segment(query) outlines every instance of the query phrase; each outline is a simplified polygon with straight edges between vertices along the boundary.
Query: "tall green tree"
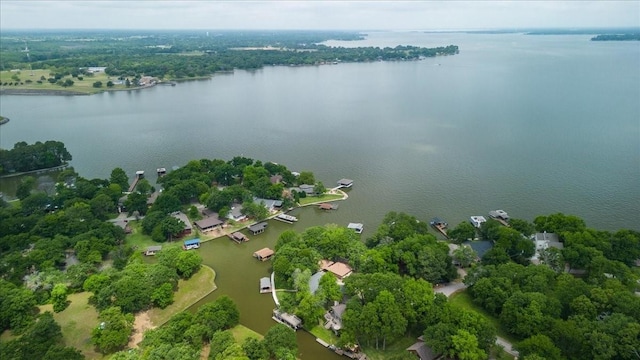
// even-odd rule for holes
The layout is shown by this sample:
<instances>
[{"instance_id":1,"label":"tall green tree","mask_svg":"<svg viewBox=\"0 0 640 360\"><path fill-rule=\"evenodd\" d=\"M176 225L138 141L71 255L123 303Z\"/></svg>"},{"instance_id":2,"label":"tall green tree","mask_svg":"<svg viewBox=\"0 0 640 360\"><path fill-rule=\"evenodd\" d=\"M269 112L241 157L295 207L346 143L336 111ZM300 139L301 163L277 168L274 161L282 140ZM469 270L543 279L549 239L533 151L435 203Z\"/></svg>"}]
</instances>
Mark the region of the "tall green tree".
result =
<instances>
[{"instance_id":1,"label":"tall green tree","mask_svg":"<svg viewBox=\"0 0 640 360\"><path fill-rule=\"evenodd\" d=\"M465 241L474 239L476 234L476 228L472 224L467 221L460 222L456 227L447 232L448 237L456 244L461 244Z\"/></svg>"},{"instance_id":2,"label":"tall green tree","mask_svg":"<svg viewBox=\"0 0 640 360\"><path fill-rule=\"evenodd\" d=\"M53 305L53 310L57 313L62 311L67 308L69 303L67 300L67 285L60 283L54 286L51 292L51 301Z\"/></svg>"},{"instance_id":3,"label":"tall green tree","mask_svg":"<svg viewBox=\"0 0 640 360\"><path fill-rule=\"evenodd\" d=\"M129 187L129 180L127 175L125 171L121 168L117 167L112 170L110 177L110 183L119 185L121 189L128 189Z\"/></svg>"},{"instance_id":4,"label":"tall green tree","mask_svg":"<svg viewBox=\"0 0 640 360\"><path fill-rule=\"evenodd\" d=\"M123 314L119 307L111 307L101 311L98 318L100 323L93 329L91 337L93 342L100 351L105 354L114 352L126 346L133 329L133 315L129 314Z\"/></svg>"},{"instance_id":5,"label":"tall green tree","mask_svg":"<svg viewBox=\"0 0 640 360\"><path fill-rule=\"evenodd\" d=\"M281 324L276 324L270 328L265 335L264 339L265 345L271 356L275 356L277 352L281 349L285 349L291 351L295 354L297 352L298 344L297 346L296 336L295 332L290 329L285 325Z\"/></svg>"}]
</instances>

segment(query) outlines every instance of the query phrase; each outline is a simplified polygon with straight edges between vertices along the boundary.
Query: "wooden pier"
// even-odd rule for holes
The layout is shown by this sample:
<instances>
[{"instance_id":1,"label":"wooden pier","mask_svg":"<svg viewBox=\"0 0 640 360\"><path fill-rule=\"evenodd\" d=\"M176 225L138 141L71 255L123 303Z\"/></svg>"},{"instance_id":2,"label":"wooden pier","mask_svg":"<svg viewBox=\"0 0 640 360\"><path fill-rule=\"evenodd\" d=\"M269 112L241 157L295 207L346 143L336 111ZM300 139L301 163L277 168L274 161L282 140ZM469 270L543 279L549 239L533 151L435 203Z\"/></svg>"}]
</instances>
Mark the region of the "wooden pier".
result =
<instances>
[{"instance_id":1,"label":"wooden pier","mask_svg":"<svg viewBox=\"0 0 640 360\"><path fill-rule=\"evenodd\" d=\"M447 230L448 224L444 221L436 217L437 218L433 218L430 222L430 225L437 231L441 234L446 238L448 239Z\"/></svg>"},{"instance_id":2,"label":"wooden pier","mask_svg":"<svg viewBox=\"0 0 640 360\"><path fill-rule=\"evenodd\" d=\"M140 170L135 172L137 173L136 174L134 179L128 190L129 193L133 192L139 181L140 180L143 178L144 178L144 171Z\"/></svg>"}]
</instances>

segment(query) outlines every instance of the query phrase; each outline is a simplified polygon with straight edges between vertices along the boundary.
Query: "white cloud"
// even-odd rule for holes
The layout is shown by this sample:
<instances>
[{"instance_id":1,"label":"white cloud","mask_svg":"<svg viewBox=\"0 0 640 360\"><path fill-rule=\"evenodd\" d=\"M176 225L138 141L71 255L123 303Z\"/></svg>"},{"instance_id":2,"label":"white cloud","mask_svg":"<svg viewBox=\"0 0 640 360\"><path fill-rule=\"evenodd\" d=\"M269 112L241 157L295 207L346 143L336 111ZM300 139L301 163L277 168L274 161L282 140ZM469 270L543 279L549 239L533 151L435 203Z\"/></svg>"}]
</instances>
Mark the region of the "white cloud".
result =
<instances>
[{"instance_id":1,"label":"white cloud","mask_svg":"<svg viewBox=\"0 0 640 360\"><path fill-rule=\"evenodd\" d=\"M634 1L203 1L29 1L1 0L0 5L0 25L1 29L60 28L186 29L351 29L355 30L464 29L518 27L589 27L640 26L640 1Z\"/></svg>"}]
</instances>

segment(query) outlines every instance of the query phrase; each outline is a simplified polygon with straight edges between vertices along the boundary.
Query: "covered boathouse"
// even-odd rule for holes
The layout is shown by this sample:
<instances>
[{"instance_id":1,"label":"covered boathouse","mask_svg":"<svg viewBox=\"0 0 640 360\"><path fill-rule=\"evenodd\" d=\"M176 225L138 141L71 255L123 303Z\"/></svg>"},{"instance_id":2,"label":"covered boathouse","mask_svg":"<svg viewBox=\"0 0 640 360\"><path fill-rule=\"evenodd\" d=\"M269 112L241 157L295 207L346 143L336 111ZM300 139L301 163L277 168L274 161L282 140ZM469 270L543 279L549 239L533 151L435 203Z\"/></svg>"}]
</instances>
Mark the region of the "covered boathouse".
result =
<instances>
[{"instance_id":1,"label":"covered boathouse","mask_svg":"<svg viewBox=\"0 0 640 360\"><path fill-rule=\"evenodd\" d=\"M266 222L262 222L260 223L254 224L248 227L248 230L253 234L251 235L256 235L264 232L267 226L267 224Z\"/></svg>"},{"instance_id":2,"label":"covered boathouse","mask_svg":"<svg viewBox=\"0 0 640 360\"><path fill-rule=\"evenodd\" d=\"M257 258L257 259L261 261L265 261L271 259L274 255L275 254L274 250L273 250L269 248L263 248L253 253L253 256Z\"/></svg>"},{"instance_id":3,"label":"covered boathouse","mask_svg":"<svg viewBox=\"0 0 640 360\"><path fill-rule=\"evenodd\" d=\"M183 243L183 249L185 250L198 249L200 246L200 239L196 238L196 239L189 240L185 240Z\"/></svg>"}]
</instances>

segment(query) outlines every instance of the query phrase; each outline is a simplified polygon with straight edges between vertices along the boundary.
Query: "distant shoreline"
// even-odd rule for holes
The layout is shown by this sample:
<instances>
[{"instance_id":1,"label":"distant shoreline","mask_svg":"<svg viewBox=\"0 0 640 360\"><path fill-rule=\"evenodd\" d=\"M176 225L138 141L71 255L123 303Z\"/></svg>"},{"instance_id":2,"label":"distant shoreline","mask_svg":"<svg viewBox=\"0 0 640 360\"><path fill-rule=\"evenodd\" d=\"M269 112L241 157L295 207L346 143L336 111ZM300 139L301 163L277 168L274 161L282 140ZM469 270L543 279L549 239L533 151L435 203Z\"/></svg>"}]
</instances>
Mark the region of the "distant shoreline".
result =
<instances>
[{"instance_id":1,"label":"distant shoreline","mask_svg":"<svg viewBox=\"0 0 640 360\"><path fill-rule=\"evenodd\" d=\"M86 95L90 95L92 94L82 92L66 90L34 89L0 89L0 95L52 95L65 96Z\"/></svg>"},{"instance_id":2,"label":"distant shoreline","mask_svg":"<svg viewBox=\"0 0 640 360\"><path fill-rule=\"evenodd\" d=\"M15 177L34 173L43 173L61 170L68 167L70 163L65 163L63 164L58 166L47 168L38 169L24 172L14 173L10 174L0 175L0 179Z\"/></svg>"}]
</instances>

